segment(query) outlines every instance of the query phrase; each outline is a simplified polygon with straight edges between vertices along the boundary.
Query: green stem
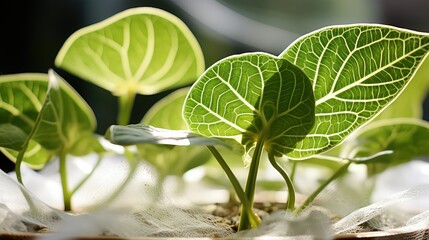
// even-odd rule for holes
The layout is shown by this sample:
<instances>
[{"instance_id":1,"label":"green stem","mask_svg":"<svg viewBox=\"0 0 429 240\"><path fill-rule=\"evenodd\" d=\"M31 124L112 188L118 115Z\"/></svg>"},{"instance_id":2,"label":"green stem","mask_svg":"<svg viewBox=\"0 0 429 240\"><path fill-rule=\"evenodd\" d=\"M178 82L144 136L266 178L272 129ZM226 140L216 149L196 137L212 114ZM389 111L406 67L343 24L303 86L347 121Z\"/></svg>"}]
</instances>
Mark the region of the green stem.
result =
<instances>
[{"instance_id":1,"label":"green stem","mask_svg":"<svg viewBox=\"0 0 429 240\"><path fill-rule=\"evenodd\" d=\"M129 124L130 119L133 106L136 94L135 92L131 91L130 90L127 94L120 96L119 97L119 110L118 114L117 123L120 125L125 125Z\"/></svg>"},{"instance_id":2,"label":"green stem","mask_svg":"<svg viewBox=\"0 0 429 240\"><path fill-rule=\"evenodd\" d=\"M29 137L23 146L23 147L19 152L17 157L16 160L15 169L16 175L18 182L23 186L20 186L20 189L24 196L27 202L29 207L32 214L35 214L35 216L41 216L43 215L33 201L32 197L30 196L24 186L24 184L22 178L21 167L24 155L28 147Z\"/></svg>"},{"instance_id":3,"label":"green stem","mask_svg":"<svg viewBox=\"0 0 429 240\"><path fill-rule=\"evenodd\" d=\"M258 226L260 222L260 219L253 210L253 209L247 197L238 180L229 167L223 158L214 146L206 146L213 155L221 166L229 179L238 197L243 205L243 208L246 213L247 217L248 216L252 226Z\"/></svg>"},{"instance_id":4,"label":"green stem","mask_svg":"<svg viewBox=\"0 0 429 240\"><path fill-rule=\"evenodd\" d=\"M292 161L292 166L291 171L290 178L293 184L294 180L297 167L297 161Z\"/></svg>"},{"instance_id":5,"label":"green stem","mask_svg":"<svg viewBox=\"0 0 429 240\"><path fill-rule=\"evenodd\" d=\"M295 212L298 214L302 212L305 208L309 206L320 193L323 189L324 189L332 182L338 178L346 172L348 168L351 163L351 161L349 161L341 167L328 179L319 186L306 200L299 208L297 208Z\"/></svg>"},{"instance_id":6,"label":"green stem","mask_svg":"<svg viewBox=\"0 0 429 240\"><path fill-rule=\"evenodd\" d=\"M249 201L250 206L253 206L254 200L255 189L257 176L259 164L262 153L265 140L265 135L262 134L260 138L258 140L256 144L255 150L252 157L249 169L249 173L246 184L245 189L246 196ZM249 221L248 215L246 213L246 209L242 208L241 212L240 219L239 231L244 230L250 229L252 227Z\"/></svg>"},{"instance_id":7,"label":"green stem","mask_svg":"<svg viewBox=\"0 0 429 240\"><path fill-rule=\"evenodd\" d=\"M28 140L24 145L22 149L19 152L16 159L15 167L15 171L18 182L22 185L24 185L22 178L22 176L21 167L25 152L28 147Z\"/></svg>"},{"instance_id":8,"label":"green stem","mask_svg":"<svg viewBox=\"0 0 429 240\"><path fill-rule=\"evenodd\" d=\"M75 188L71 191L70 195L73 196L84 184L93 174L100 164L103 157L102 153L101 155L98 156L98 159L95 165L89 174L83 178Z\"/></svg>"},{"instance_id":9,"label":"green stem","mask_svg":"<svg viewBox=\"0 0 429 240\"><path fill-rule=\"evenodd\" d=\"M128 174L121 184L120 184L108 198L101 203L95 205L95 206L91 207L90 211L98 211L102 209L106 206L114 201L122 192L126 187L130 181L134 178L135 170L136 172L139 161L135 159L135 156L126 149L125 150L125 156L127 157L130 169L129 170Z\"/></svg>"},{"instance_id":10,"label":"green stem","mask_svg":"<svg viewBox=\"0 0 429 240\"><path fill-rule=\"evenodd\" d=\"M278 164L275 159L274 155L270 153L269 155L268 153L268 157L271 164L281 175L284 179L287 185L288 189L288 198L286 206L286 210L293 211L294 211L295 207L295 191L294 186L291 180L288 175Z\"/></svg>"},{"instance_id":11,"label":"green stem","mask_svg":"<svg viewBox=\"0 0 429 240\"><path fill-rule=\"evenodd\" d=\"M66 153L63 151L61 151L60 154L59 165L60 163L60 169L61 183L63 192L64 210L66 211L70 211L72 210L71 201L71 194L69 190L68 183L67 170Z\"/></svg>"}]
</instances>

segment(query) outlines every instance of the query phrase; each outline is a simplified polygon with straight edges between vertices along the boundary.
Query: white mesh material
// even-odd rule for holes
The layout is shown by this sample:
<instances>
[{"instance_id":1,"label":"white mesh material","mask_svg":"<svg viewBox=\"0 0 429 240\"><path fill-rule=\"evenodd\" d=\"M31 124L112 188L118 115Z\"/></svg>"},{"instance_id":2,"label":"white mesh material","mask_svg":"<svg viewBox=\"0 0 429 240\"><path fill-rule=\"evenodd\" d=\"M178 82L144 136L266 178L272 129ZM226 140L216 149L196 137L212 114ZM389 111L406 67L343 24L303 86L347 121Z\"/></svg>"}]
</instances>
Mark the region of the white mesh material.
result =
<instances>
[{"instance_id":1,"label":"white mesh material","mask_svg":"<svg viewBox=\"0 0 429 240\"><path fill-rule=\"evenodd\" d=\"M420 183L370 204L370 196L364 187L368 180L357 181L352 175L333 184L316 199L315 203L318 207L311 207L298 216L281 211L271 215L265 219L259 228L235 234L228 226L218 223L220 219L195 209L188 208L189 204L182 204L173 199L166 198L162 191L159 187L156 174L150 166L140 163L133 172L126 159L118 156L107 156L84 188L78 191L73 199L74 206L83 211L78 214L68 214L48 206L37 197L23 189L14 179L0 171L0 233L16 233L42 231L56 232L45 236L43 239L69 239L73 237L106 235L124 237L223 237L246 238L251 237L276 239L330 239L335 236L339 237L357 233L363 236L370 234L384 235L402 233L402 239L428 239L429 231L423 231L429 228L429 210L424 204L418 206L417 202L426 202L429 198L429 184ZM57 188L45 188L58 184L58 173L53 170L56 166L51 166L38 173L24 169L24 180L31 183L28 187L44 186L44 189L34 190L54 206L61 205L56 197L50 198L46 195L61 196L61 192L53 192ZM78 171L79 159L72 159L70 171ZM116 189L122 190L116 199L105 202ZM368 227L386 231L375 233L358 233L362 231L368 231ZM128 179L127 187L120 185ZM416 173L410 172L408 176L417 176ZM201 189L195 194L204 195ZM425 170L422 164L418 170ZM96 163L85 158L84 161ZM133 177L127 177L131 171ZM82 173L76 173L78 177ZM379 182L373 184L385 184Z\"/></svg>"}]
</instances>

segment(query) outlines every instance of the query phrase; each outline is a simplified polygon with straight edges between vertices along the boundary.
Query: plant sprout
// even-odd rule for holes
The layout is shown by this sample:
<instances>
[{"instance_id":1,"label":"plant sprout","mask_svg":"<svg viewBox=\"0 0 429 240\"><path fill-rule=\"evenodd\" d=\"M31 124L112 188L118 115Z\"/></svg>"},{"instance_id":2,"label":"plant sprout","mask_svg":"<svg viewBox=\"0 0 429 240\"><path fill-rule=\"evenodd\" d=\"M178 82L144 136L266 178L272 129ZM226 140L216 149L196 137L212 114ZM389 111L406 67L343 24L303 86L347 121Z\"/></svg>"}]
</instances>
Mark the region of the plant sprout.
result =
<instances>
[{"instance_id":1,"label":"plant sprout","mask_svg":"<svg viewBox=\"0 0 429 240\"><path fill-rule=\"evenodd\" d=\"M261 52L247 53L228 57L217 62L204 71L204 62L200 47L189 29L177 18L161 10L150 8L138 8L125 11L101 22L77 31L65 43L54 61L56 65L119 96L118 126L111 126L105 136L113 143L126 146L137 144L141 155L157 167L163 175L171 173L166 170L192 147L199 159L181 162L182 166L175 174L181 174L192 167L205 163L207 151L215 157L230 181L242 205L239 231L258 226L261 221L253 209L258 173L263 154L267 153L269 163L275 168L284 180L288 190L285 210L298 214L305 210L325 187L346 173L350 164L366 164L369 174L375 174L397 164L428 153L425 140L429 135L429 127L426 122L414 119L420 115L417 109L397 115L396 110L410 103L402 99L395 101L408 85L420 84L415 75L429 53L429 34L382 25L368 24L333 26L317 30L298 39L277 56ZM87 178L73 190L68 185L66 158L67 154L80 155L103 151L94 133L96 122L92 111L74 90L51 69L48 74L23 74L0 76L0 149L16 163L17 178L21 182L20 164L25 163L35 168L41 168L54 156L59 156L61 180L65 210L72 210L71 197ZM295 167L303 161L333 168L334 172L298 207L295 201ZM193 83L192 88L179 90L158 103L143 120L143 124L128 125L136 94L153 94ZM218 147L227 147L242 154L244 163L248 170L246 184L243 188ZM414 105L421 101L428 85L410 100ZM293 167L288 172L279 162L290 162ZM176 115L177 121L164 121ZM414 94L405 89L405 96Z\"/></svg>"},{"instance_id":2,"label":"plant sprout","mask_svg":"<svg viewBox=\"0 0 429 240\"><path fill-rule=\"evenodd\" d=\"M427 55L429 48L429 35L388 26L365 24L327 27L303 36L292 44L278 57L263 53L250 53L226 58L214 64L195 82L188 94L183 109L183 116L191 132L243 147L245 153L244 162L250 167L244 191L236 182L234 175L214 146L208 146L230 179L238 196L243 203L239 231L254 227L259 223L247 205L253 206L256 181L262 151L267 151L269 161L284 179L288 188L287 210L299 213L314 200L317 195L331 182L344 174L351 162L369 164L397 157L400 152L394 144L374 148L370 151L360 150L346 157L325 155L320 155L340 144L351 134L373 119L391 104L406 87ZM294 186L289 174L277 164L277 160L298 161L312 158L321 165L333 160L339 163L335 173L317 188L300 207L295 209ZM405 121L396 123L400 132L416 129L426 128L425 124ZM365 140L371 145L377 132L371 131L360 135L360 139L368 135L371 141ZM425 154L424 150L417 150L409 154L405 161L416 155ZM392 132L387 132L381 127L375 131L381 131L390 136ZM406 141L412 143L410 134Z\"/></svg>"},{"instance_id":3,"label":"plant sprout","mask_svg":"<svg viewBox=\"0 0 429 240\"><path fill-rule=\"evenodd\" d=\"M70 86L51 69L48 76L43 74L20 74L1 77L0 82L1 88L4 92L1 103L2 109L2 114L8 122L1 125L0 129L9 134L1 136L0 145L4 153L16 162L16 172L18 181L22 184L21 165L24 162L36 168L41 168L54 156L59 156L61 181L63 191L64 207L66 211L72 210L71 201L72 193L78 188L70 190L68 183L66 164L66 156L70 154L81 156L95 150L102 151L93 133L96 126L95 117L90 108Z\"/></svg>"}]
</instances>

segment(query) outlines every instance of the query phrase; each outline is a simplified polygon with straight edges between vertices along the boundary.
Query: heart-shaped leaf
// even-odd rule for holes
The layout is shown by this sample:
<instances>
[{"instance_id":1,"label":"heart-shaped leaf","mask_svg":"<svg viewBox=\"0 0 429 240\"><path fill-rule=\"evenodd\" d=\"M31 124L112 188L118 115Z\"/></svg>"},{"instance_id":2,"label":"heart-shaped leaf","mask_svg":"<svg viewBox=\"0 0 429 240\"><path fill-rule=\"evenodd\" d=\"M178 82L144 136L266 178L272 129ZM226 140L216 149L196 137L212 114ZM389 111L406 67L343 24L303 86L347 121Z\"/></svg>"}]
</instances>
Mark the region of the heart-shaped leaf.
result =
<instances>
[{"instance_id":1,"label":"heart-shaped leaf","mask_svg":"<svg viewBox=\"0 0 429 240\"><path fill-rule=\"evenodd\" d=\"M316 115L314 127L304 140L296 145L296 149L289 153L288 157L296 159L306 158L329 149L343 141L349 134L375 116L395 99L400 94L414 74L429 51L429 35L397 28L379 25L347 25L345 26L334 26L315 31L299 39L283 52L281 56L301 68L311 80L316 102Z\"/></svg>"},{"instance_id":2,"label":"heart-shaped leaf","mask_svg":"<svg viewBox=\"0 0 429 240\"><path fill-rule=\"evenodd\" d=\"M222 60L210 67L193 85L185 101L183 112L184 118L190 130L205 136L229 139L233 139L245 146L248 151L254 147L257 141L262 141L266 150L275 155L281 155L292 151L297 143L303 139L312 127L314 122L314 99L310 80L300 69L286 60L264 53L251 53L230 57Z\"/></svg>"},{"instance_id":3,"label":"heart-shaped leaf","mask_svg":"<svg viewBox=\"0 0 429 240\"><path fill-rule=\"evenodd\" d=\"M185 85L195 80L204 70L204 59L199 45L190 31L180 19L160 9L148 8L135 8L124 11L101 22L82 29L70 36L61 49L55 61L56 66L63 68L78 76L114 93L118 96L123 96L130 93L149 94L154 94L164 90Z\"/></svg>"}]
</instances>

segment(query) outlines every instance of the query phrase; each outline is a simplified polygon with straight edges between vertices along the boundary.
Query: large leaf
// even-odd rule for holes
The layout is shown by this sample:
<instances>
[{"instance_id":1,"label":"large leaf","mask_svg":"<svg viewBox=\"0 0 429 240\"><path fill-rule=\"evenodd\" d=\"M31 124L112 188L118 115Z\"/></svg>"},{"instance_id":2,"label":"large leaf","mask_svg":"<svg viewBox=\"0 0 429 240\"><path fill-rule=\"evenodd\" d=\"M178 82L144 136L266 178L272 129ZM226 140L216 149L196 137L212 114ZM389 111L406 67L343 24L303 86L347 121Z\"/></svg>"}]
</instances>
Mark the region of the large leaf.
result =
<instances>
[{"instance_id":1,"label":"large leaf","mask_svg":"<svg viewBox=\"0 0 429 240\"><path fill-rule=\"evenodd\" d=\"M187 147L181 146L177 146L173 147L153 144L140 144L137 146L142 157L155 166L162 175L181 175L193 168L202 165L211 159L211 155L205 146L191 146ZM176 130L181 130L186 129L186 124L182 118L182 110L185 98L190 88L184 88L175 91L159 101L147 112L142 120L142 124L151 125L160 128Z\"/></svg>"},{"instance_id":2,"label":"large leaf","mask_svg":"<svg viewBox=\"0 0 429 240\"><path fill-rule=\"evenodd\" d=\"M190 130L209 137L215 137L229 139L233 139L246 146L247 150L252 149L257 141L262 141L266 150L275 155L281 155L292 151L297 143L303 139L312 127L314 122L314 99L310 80L301 70L286 60L263 53L252 53L229 57L222 60L210 67L197 81L193 86L186 99L183 111L184 118Z\"/></svg>"},{"instance_id":3,"label":"large leaf","mask_svg":"<svg viewBox=\"0 0 429 240\"><path fill-rule=\"evenodd\" d=\"M389 167L406 162L415 158L429 156L429 123L423 120L408 118L396 118L377 121L370 124L362 131L360 131L358 135L351 139L344 142L343 153L346 157L359 158L366 157L388 150L394 151L390 154L381 156L376 159L372 159L368 161L356 161L354 162L369 164L370 173L374 174L382 171Z\"/></svg>"},{"instance_id":4,"label":"large leaf","mask_svg":"<svg viewBox=\"0 0 429 240\"><path fill-rule=\"evenodd\" d=\"M32 73L30 74L16 74L0 76L0 150L9 158L14 162L18 152L22 147L35 124L37 116L42 107L47 90L48 82L48 75ZM39 167L51 157L52 153L44 149L37 143L32 140L29 145L24 161L28 163L33 167Z\"/></svg>"},{"instance_id":5,"label":"large leaf","mask_svg":"<svg viewBox=\"0 0 429 240\"><path fill-rule=\"evenodd\" d=\"M397 97L408 83L427 54L429 49L429 35L397 28L379 25L348 25L330 27L315 31L299 39L283 52L281 56L300 67L312 81L316 103L316 117L314 127L305 139L297 145L295 150L289 153L289 157L296 159L306 158L329 149L340 143L353 131L377 115Z\"/></svg>"},{"instance_id":6,"label":"large leaf","mask_svg":"<svg viewBox=\"0 0 429 240\"><path fill-rule=\"evenodd\" d=\"M59 52L55 61L56 65L69 71L74 74L114 93L115 95L122 96L129 93L154 94L164 90L188 84L196 79L204 70L204 59L198 43L190 31L180 19L162 10L151 8L136 8L124 11L101 22L82 29L71 35Z\"/></svg>"}]
</instances>

